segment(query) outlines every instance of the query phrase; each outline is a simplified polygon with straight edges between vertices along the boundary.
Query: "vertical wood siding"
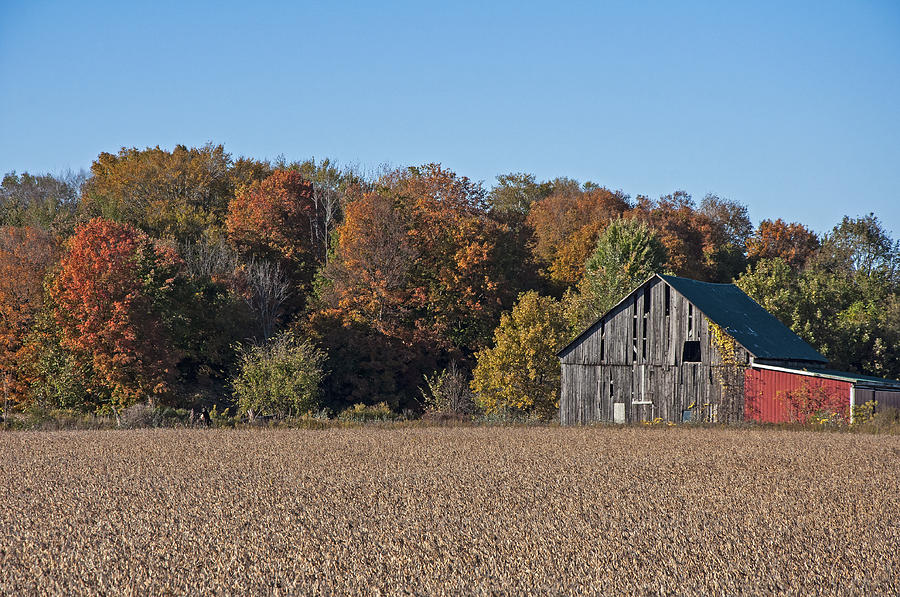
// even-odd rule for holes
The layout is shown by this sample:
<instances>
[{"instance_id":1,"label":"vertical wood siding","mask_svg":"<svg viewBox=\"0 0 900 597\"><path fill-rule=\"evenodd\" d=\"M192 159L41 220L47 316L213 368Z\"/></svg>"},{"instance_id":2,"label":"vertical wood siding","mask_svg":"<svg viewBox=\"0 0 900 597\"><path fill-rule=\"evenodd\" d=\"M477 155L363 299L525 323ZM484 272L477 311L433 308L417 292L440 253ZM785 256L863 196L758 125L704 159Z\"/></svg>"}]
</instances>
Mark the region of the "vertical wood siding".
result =
<instances>
[{"instance_id":1,"label":"vertical wood siding","mask_svg":"<svg viewBox=\"0 0 900 597\"><path fill-rule=\"evenodd\" d=\"M562 424L585 424L598 421L613 422L615 402L624 402L627 422L648 421L657 418L672 422L682 422L683 411L690 410L694 420L717 421L739 420L743 415L743 379L739 379L738 392L725 392L721 381L726 368L711 337L709 323L705 316L684 297L659 278L654 278L636 290L592 327L561 356L562 374L560 401L560 420ZM700 342L700 362L682 363L682 352L685 339ZM748 352L739 347L738 362L742 365L749 361Z\"/></svg>"}]
</instances>

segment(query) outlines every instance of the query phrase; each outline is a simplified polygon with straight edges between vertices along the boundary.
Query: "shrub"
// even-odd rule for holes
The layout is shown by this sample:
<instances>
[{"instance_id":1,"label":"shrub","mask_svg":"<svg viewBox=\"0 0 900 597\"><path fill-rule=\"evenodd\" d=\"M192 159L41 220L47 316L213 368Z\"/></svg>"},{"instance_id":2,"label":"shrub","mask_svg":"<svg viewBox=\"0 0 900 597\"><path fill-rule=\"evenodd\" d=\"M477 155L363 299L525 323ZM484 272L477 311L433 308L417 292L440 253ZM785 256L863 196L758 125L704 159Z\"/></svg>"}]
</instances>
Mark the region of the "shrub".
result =
<instances>
[{"instance_id":1,"label":"shrub","mask_svg":"<svg viewBox=\"0 0 900 597\"><path fill-rule=\"evenodd\" d=\"M118 423L119 427L134 428L161 427L168 427L187 426L189 419L188 411L165 406L155 406L145 403L139 403L126 408L119 414Z\"/></svg>"},{"instance_id":2,"label":"shrub","mask_svg":"<svg viewBox=\"0 0 900 597\"><path fill-rule=\"evenodd\" d=\"M397 417L385 401L374 405L356 404L352 407L346 409L338 415L338 419L345 422L361 422L384 421L395 420Z\"/></svg>"},{"instance_id":3,"label":"shrub","mask_svg":"<svg viewBox=\"0 0 900 597\"><path fill-rule=\"evenodd\" d=\"M307 340L298 338L293 332L283 332L266 344L240 348L239 373L231 381L240 413L272 415L282 418L289 415L297 415L319 408L319 388L323 377L322 364L325 358L325 353L316 348Z\"/></svg>"},{"instance_id":4,"label":"shrub","mask_svg":"<svg viewBox=\"0 0 900 597\"><path fill-rule=\"evenodd\" d=\"M425 403L426 412L437 413L452 415L471 415L475 410L475 406L472 392L465 374L454 361L445 370L424 377L426 387L420 389Z\"/></svg>"},{"instance_id":5,"label":"shrub","mask_svg":"<svg viewBox=\"0 0 900 597\"><path fill-rule=\"evenodd\" d=\"M786 402L792 422L797 422L801 424L843 424L849 422L850 414L850 407L848 397L842 392L836 389L830 388L822 384L811 384L805 381L797 389L778 393Z\"/></svg>"}]
</instances>

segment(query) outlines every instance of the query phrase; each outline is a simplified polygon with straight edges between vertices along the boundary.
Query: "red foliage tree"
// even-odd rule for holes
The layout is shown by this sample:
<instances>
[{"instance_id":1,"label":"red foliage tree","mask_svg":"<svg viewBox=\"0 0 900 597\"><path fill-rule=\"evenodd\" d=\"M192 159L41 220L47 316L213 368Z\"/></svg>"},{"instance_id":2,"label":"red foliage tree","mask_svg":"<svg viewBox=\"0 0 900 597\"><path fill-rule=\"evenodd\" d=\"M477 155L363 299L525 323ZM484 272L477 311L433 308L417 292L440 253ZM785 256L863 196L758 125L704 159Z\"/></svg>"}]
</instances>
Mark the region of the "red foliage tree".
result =
<instances>
[{"instance_id":1,"label":"red foliage tree","mask_svg":"<svg viewBox=\"0 0 900 597\"><path fill-rule=\"evenodd\" d=\"M706 210L698 210L689 194L679 191L654 201L646 197L638 197L635 208L627 215L642 219L656 230L668 253L667 269L677 275L703 280L728 282L743 269L744 262L741 234L736 228L742 228L750 225L744 213L730 214L717 213L718 209L710 209L710 202L706 202ZM715 207L740 212L740 205L715 199Z\"/></svg>"},{"instance_id":2,"label":"red foliage tree","mask_svg":"<svg viewBox=\"0 0 900 597\"><path fill-rule=\"evenodd\" d=\"M58 256L58 245L53 237L41 229L30 227L0 227L0 388L11 400L20 401L24 398L25 386L21 373L21 364L24 338L31 329L35 316L41 308L43 301L43 280L48 270L55 262Z\"/></svg>"},{"instance_id":3,"label":"red foliage tree","mask_svg":"<svg viewBox=\"0 0 900 597\"><path fill-rule=\"evenodd\" d=\"M163 395L168 392L177 356L162 321L162 306L173 287L180 267L180 259L171 248L153 243L149 237L130 226L96 218L77 228L68 243L60 265L60 270L50 286L50 293L63 347L91 363L95 377L90 385L95 400L117 408L142 399Z\"/></svg>"},{"instance_id":4,"label":"red foliage tree","mask_svg":"<svg viewBox=\"0 0 900 597\"><path fill-rule=\"evenodd\" d=\"M710 274L705 255L707 248L707 237L710 231L710 219L697 211L690 196L682 192L678 192L660 198L656 203L645 197L639 198L636 209L630 214L644 220L656 230L667 251L668 257L667 268L677 275L703 280L710 279Z\"/></svg>"},{"instance_id":5,"label":"red foliage tree","mask_svg":"<svg viewBox=\"0 0 900 597\"><path fill-rule=\"evenodd\" d=\"M511 289L498 262L497 240L505 228L487 215L482 187L435 164L393 172L381 180L378 191L364 195L347 205L344 221L338 229L338 252L326 272L333 282L331 305L343 311L349 320L373 322L383 333L406 336L411 340L426 337L439 344L449 341L459 347L476 348L486 342L502 308L512 301Z\"/></svg>"},{"instance_id":6,"label":"red foliage tree","mask_svg":"<svg viewBox=\"0 0 900 597\"><path fill-rule=\"evenodd\" d=\"M256 182L239 190L229 204L226 222L228 236L233 245L244 253L260 257L291 262L301 269L313 266L314 254L312 230L314 225L315 209L313 198L313 186L297 170L277 170L262 181Z\"/></svg>"}]
</instances>

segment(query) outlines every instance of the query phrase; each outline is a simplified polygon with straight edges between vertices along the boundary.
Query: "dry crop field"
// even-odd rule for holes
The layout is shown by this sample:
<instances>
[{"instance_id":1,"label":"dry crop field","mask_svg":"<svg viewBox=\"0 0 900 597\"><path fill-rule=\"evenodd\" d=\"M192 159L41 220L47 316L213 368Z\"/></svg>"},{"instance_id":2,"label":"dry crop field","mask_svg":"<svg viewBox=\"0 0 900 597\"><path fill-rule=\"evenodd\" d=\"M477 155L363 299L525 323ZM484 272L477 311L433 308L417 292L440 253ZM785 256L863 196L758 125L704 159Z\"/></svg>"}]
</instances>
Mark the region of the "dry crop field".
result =
<instances>
[{"instance_id":1,"label":"dry crop field","mask_svg":"<svg viewBox=\"0 0 900 597\"><path fill-rule=\"evenodd\" d=\"M0 434L3 458L0 503L0 592L11 594L357 594L836 593L882 594L896 592L900 583L900 437L763 430L618 428L364 428L325 430L142 430Z\"/></svg>"}]
</instances>

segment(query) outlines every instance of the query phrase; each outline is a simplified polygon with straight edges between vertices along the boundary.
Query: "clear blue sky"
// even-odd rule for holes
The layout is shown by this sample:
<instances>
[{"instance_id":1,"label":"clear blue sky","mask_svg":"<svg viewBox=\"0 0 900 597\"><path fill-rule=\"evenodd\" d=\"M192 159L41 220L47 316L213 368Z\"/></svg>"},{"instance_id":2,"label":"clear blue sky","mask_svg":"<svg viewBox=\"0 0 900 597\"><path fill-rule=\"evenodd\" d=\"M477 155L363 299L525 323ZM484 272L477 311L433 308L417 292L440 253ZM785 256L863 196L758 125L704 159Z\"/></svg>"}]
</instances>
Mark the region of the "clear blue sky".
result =
<instances>
[{"instance_id":1,"label":"clear blue sky","mask_svg":"<svg viewBox=\"0 0 900 597\"><path fill-rule=\"evenodd\" d=\"M753 219L784 217L826 231L842 217L874 211L897 237L900 233L900 2L865 0L834 2L485 2L283 2L53 2L0 0L0 169L37 172L87 168L98 153L128 146L221 143L235 156L304 158L326 156L367 167L438 162L489 186L500 172L528 171L542 178L569 176L637 194L659 195L683 188L698 200L709 191L748 204Z\"/></svg>"}]
</instances>

